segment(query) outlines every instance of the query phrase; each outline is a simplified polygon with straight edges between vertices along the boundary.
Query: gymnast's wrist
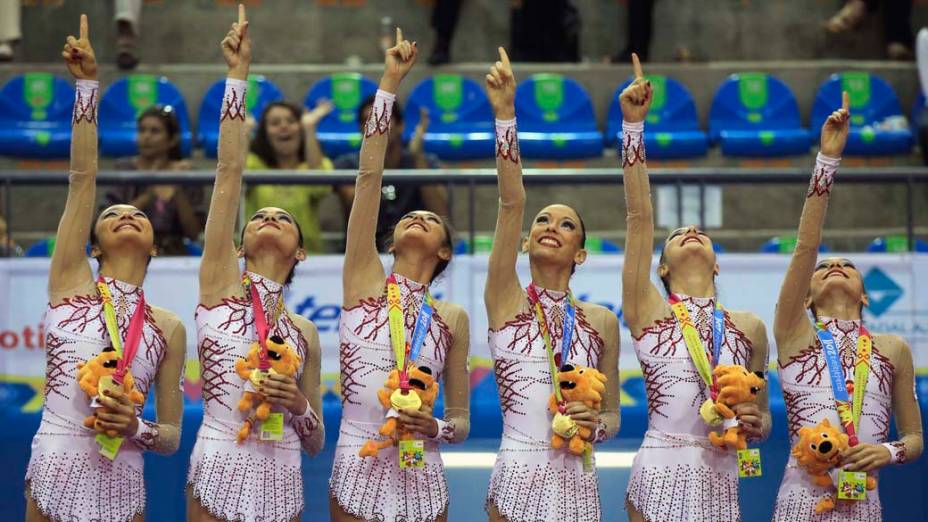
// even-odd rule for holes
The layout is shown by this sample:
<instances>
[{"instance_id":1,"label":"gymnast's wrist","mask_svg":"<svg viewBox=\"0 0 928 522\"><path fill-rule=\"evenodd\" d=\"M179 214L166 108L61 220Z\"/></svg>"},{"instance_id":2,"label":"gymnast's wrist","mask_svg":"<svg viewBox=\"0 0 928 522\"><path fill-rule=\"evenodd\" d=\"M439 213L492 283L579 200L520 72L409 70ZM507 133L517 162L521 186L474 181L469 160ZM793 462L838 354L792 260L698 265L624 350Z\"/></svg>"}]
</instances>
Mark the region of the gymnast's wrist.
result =
<instances>
[{"instance_id":1,"label":"gymnast's wrist","mask_svg":"<svg viewBox=\"0 0 928 522\"><path fill-rule=\"evenodd\" d=\"M514 105L510 104L505 106L499 107L494 107L494 112L496 120L511 120L516 117Z\"/></svg>"},{"instance_id":2,"label":"gymnast's wrist","mask_svg":"<svg viewBox=\"0 0 928 522\"><path fill-rule=\"evenodd\" d=\"M388 74L384 74L381 79L379 85L379 89L388 93L395 94L397 90L401 80L401 78L396 78Z\"/></svg>"}]
</instances>

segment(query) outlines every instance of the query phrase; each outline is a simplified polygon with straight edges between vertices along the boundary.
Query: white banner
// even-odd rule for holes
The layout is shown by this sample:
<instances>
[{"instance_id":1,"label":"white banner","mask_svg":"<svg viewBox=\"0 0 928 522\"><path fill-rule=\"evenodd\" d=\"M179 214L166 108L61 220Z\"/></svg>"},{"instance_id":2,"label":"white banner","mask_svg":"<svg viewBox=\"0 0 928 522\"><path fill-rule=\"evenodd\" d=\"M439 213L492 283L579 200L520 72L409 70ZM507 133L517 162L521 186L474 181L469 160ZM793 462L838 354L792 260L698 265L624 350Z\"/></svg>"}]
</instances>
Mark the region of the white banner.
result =
<instances>
[{"instance_id":1,"label":"white banner","mask_svg":"<svg viewBox=\"0 0 928 522\"><path fill-rule=\"evenodd\" d=\"M48 259L0 259L0 381L30 383L40 390L45 370L43 318L47 300ZM928 367L928 255L852 254L852 258L864 276L871 304L864 317L872 331L898 334L907 339L912 347L917 367ZM311 258L299 266L294 282L287 294L287 308L313 320L319 329L323 353L322 366L327 381L331 384L339 370L337 328L341 302L341 256L320 256ZM721 299L726 308L756 312L767 325L771 343L771 361L775 361L772 326L775 303L789 257L775 254L724 254L719 257L721 272L716 285ZM198 258L160 258L152 262L144 285L148 302L170 309L179 315L187 326L191 379L198 375L193 316L197 303ZM469 310L471 325L471 353L479 366L489 358L483 297L487 263L486 256L458 256L433 288L435 297L454 302ZM602 304L621 314L620 274L623 256L590 256L574 277L570 287L580 299ZM620 368L638 369L627 328L623 327ZM519 273L523 283L529 282L527 257L519 260Z\"/></svg>"}]
</instances>

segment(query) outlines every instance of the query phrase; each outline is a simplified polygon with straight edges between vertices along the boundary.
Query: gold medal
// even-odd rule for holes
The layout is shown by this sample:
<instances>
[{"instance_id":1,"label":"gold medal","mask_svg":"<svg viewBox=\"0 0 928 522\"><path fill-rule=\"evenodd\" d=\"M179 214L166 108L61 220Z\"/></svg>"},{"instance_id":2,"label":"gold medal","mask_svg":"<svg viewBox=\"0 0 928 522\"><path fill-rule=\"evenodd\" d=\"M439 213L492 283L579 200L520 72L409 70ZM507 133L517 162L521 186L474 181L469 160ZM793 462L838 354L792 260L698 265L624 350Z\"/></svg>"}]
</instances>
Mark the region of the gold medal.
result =
<instances>
[{"instance_id":1,"label":"gold medal","mask_svg":"<svg viewBox=\"0 0 928 522\"><path fill-rule=\"evenodd\" d=\"M699 408L699 414L707 425L712 426L720 425L724 420L717 411L714 403L711 399L707 399Z\"/></svg>"},{"instance_id":2,"label":"gold medal","mask_svg":"<svg viewBox=\"0 0 928 522\"><path fill-rule=\"evenodd\" d=\"M250 380L252 384L256 388L258 388L263 380L264 380L270 375L274 375L278 373L272 368L268 369L270 370L264 371L257 369L252 369L250 376Z\"/></svg>"},{"instance_id":3,"label":"gold medal","mask_svg":"<svg viewBox=\"0 0 928 522\"><path fill-rule=\"evenodd\" d=\"M122 391L122 385L118 384L111 376L102 376L98 381L98 395L103 396L105 391L116 392Z\"/></svg>"},{"instance_id":4,"label":"gold medal","mask_svg":"<svg viewBox=\"0 0 928 522\"><path fill-rule=\"evenodd\" d=\"M554 415L552 422L552 431L563 438L568 439L577 434L579 428L575 421L570 417L559 412Z\"/></svg>"},{"instance_id":5,"label":"gold medal","mask_svg":"<svg viewBox=\"0 0 928 522\"><path fill-rule=\"evenodd\" d=\"M418 394L412 391L408 390L404 393L402 389L397 389L392 392L390 399L391 405L395 410L408 409L418 411L422 405L422 401Z\"/></svg>"}]
</instances>

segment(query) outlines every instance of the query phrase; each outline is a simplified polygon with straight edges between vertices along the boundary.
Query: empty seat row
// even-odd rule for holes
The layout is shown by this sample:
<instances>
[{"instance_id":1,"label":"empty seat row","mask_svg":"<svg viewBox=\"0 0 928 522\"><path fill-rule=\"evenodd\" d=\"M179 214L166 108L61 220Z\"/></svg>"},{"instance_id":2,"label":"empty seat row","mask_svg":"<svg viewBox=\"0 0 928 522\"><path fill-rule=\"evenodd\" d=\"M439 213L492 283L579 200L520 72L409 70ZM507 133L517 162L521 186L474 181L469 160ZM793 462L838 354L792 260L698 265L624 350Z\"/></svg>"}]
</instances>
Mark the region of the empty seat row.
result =
<instances>
[{"instance_id":1,"label":"empty seat row","mask_svg":"<svg viewBox=\"0 0 928 522\"><path fill-rule=\"evenodd\" d=\"M841 91L849 91L852 117L847 155L883 155L908 153L914 138L893 88L880 77L864 72L834 74L821 85L812 107L811 130L802 126L796 98L784 82L766 73L731 74L717 90L710 109L708 134L701 129L694 100L684 85L668 76L648 76L655 91L647 122L647 145L650 158L686 158L703 156L710 146L718 145L724 155L760 157L799 155L809 151L825 118L840 105ZM517 85L516 104L522 155L528 158L565 159L597 157L605 146L616 146L622 119L618 96L630 80L621 85L612 97L604 134L598 128L590 96L578 82L559 74L536 74ZM431 120L425 138L425 149L449 161L492 157L494 144L492 111L482 86L474 80L455 74L444 74L425 79L413 88L406 103L404 138L409 140L424 108ZM36 158L68 157L73 89L67 81L46 73L33 73L12 78L0 91L0 155ZM195 142L181 91L164 77L132 74L110 85L102 95L99 109L101 152L111 157L135 154L135 117L153 104L172 105L180 120L182 153L189 155ZM305 96L304 105L313 108L322 98L331 100L335 108L318 126L318 137L327 155L335 156L358 149L361 139L356 113L362 102L376 91L376 84L358 73L334 74L315 83ZM218 117L224 88L222 79L208 88L200 107L196 143L214 158L218 139ZM247 108L256 118L269 102L284 99L280 89L263 76L249 77ZM925 104L920 98L913 119Z\"/></svg>"}]
</instances>

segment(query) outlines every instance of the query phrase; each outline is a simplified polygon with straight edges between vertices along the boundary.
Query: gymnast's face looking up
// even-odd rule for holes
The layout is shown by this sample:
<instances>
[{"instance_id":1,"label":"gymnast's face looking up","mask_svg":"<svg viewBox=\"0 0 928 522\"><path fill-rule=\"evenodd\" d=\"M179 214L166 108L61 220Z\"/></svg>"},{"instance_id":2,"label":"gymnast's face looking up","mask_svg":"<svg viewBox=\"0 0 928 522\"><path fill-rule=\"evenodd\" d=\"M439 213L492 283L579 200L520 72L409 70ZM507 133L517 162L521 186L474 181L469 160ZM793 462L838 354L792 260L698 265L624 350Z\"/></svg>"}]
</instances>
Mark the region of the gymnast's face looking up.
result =
<instances>
[{"instance_id":1,"label":"gymnast's face looking up","mask_svg":"<svg viewBox=\"0 0 928 522\"><path fill-rule=\"evenodd\" d=\"M683 267L690 268L696 266L703 266L708 274L713 278L717 275L719 270L716 256L711 239L705 232L694 225L686 226L671 231L664 243L660 259L658 273L664 285L669 294L670 280L675 270L679 271Z\"/></svg>"},{"instance_id":2,"label":"gymnast's face looking up","mask_svg":"<svg viewBox=\"0 0 928 522\"><path fill-rule=\"evenodd\" d=\"M154 237L152 225L145 213L132 205L118 204L104 209L100 214L94 225L94 232L91 239L92 245L92 254L96 257L103 259L110 253L131 249L149 253L154 256Z\"/></svg>"},{"instance_id":3,"label":"gymnast's face looking up","mask_svg":"<svg viewBox=\"0 0 928 522\"><path fill-rule=\"evenodd\" d=\"M868 299L860 272L850 260L844 258L832 257L820 261L816 266L812 276L807 306L816 314L816 309L824 305L839 302L846 302L857 303L862 307L868 305Z\"/></svg>"},{"instance_id":4,"label":"gymnast's face looking up","mask_svg":"<svg viewBox=\"0 0 928 522\"><path fill-rule=\"evenodd\" d=\"M582 264L586 260L587 254L585 248L586 232L581 218L577 212L569 206L558 204L553 204L542 209L534 218L528 236L523 243L523 251L528 252L531 262L553 263L574 269L576 265Z\"/></svg>"},{"instance_id":5,"label":"gymnast's face looking up","mask_svg":"<svg viewBox=\"0 0 928 522\"><path fill-rule=\"evenodd\" d=\"M246 259L257 254L262 249L269 249L277 252L283 256L296 258L301 255L305 255L302 250L303 244L302 236L299 226L291 214L285 210L274 207L261 208L251 216L242 233L242 252Z\"/></svg>"}]
</instances>

